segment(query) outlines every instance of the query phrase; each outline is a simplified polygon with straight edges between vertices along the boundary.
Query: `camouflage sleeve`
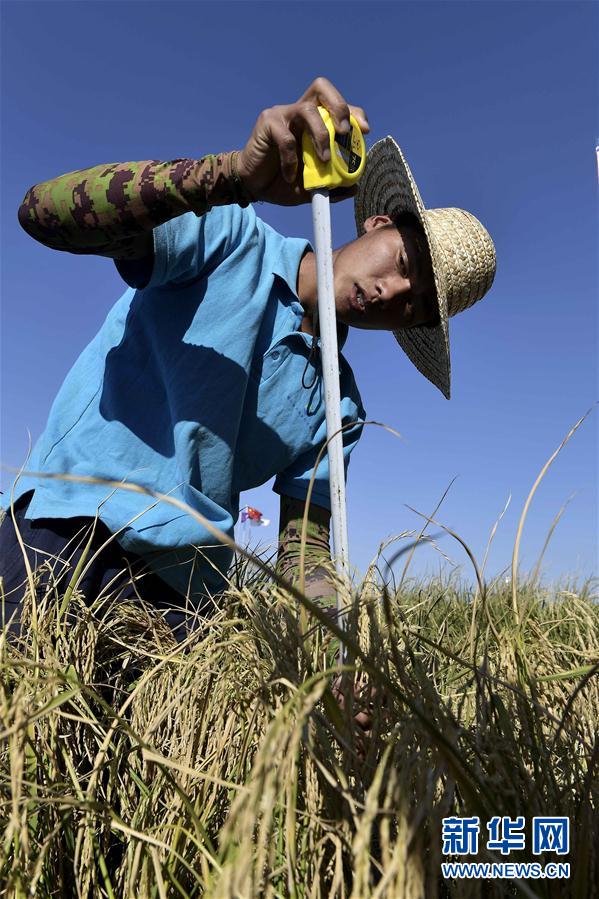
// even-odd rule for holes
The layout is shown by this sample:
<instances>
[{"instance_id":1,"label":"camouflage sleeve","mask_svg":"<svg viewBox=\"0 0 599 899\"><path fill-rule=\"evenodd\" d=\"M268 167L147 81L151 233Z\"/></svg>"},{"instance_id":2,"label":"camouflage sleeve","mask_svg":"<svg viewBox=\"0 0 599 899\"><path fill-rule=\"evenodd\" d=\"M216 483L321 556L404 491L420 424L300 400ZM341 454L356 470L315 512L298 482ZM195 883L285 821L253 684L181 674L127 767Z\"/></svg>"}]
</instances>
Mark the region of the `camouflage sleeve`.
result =
<instances>
[{"instance_id":1,"label":"camouflage sleeve","mask_svg":"<svg viewBox=\"0 0 599 899\"><path fill-rule=\"evenodd\" d=\"M237 175L236 163L237 151L215 155L208 155L198 160L180 159L164 162L154 160L100 165L87 169L75 171L36 185L27 192L18 214L20 223L28 234L49 247L74 253L92 253L122 259L138 259L143 257L151 246L148 236L154 228L166 221L190 211L200 216L213 206L237 203L245 207L252 201Z\"/></svg>"},{"instance_id":2,"label":"camouflage sleeve","mask_svg":"<svg viewBox=\"0 0 599 899\"><path fill-rule=\"evenodd\" d=\"M331 578L330 531L330 511L312 504L309 511L307 529L305 560L305 593L310 598L320 598L325 606L330 606L334 599L335 593ZM279 543L277 570L281 575L292 582L296 582L299 576L299 563L304 502L282 495L280 507Z\"/></svg>"}]
</instances>

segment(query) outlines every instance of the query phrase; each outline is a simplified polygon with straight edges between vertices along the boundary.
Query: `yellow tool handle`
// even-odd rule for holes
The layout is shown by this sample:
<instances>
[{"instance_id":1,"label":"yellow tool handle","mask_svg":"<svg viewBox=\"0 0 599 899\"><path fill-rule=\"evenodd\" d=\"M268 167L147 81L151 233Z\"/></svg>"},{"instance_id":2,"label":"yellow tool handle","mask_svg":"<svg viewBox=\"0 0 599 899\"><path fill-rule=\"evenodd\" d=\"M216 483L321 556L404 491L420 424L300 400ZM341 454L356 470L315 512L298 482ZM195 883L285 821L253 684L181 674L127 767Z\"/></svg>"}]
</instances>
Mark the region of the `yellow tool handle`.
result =
<instances>
[{"instance_id":1,"label":"yellow tool handle","mask_svg":"<svg viewBox=\"0 0 599 899\"><path fill-rule=\"evenodd\" d=\"M320 106L318 108L329 134L331 159L323 162L317 154L311 137L307 131L302 134L303 168L304 189L308 190L323 189L331 190L338 187L347 187L353 185L362 174L366 159L366 150L363 135L355 118L350 114L350 131L346 134L337 133L328 110Z\"/></svg>"}]
</instances>

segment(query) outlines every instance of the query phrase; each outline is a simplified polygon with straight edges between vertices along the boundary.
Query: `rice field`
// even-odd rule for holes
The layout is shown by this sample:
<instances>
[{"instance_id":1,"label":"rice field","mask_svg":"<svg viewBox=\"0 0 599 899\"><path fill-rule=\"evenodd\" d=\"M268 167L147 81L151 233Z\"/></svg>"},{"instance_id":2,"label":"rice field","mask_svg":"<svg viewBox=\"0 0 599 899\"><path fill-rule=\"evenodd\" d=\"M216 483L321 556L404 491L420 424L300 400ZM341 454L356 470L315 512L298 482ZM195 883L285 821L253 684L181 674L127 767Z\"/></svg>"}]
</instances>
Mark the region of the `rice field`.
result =
<instances>
[{"instance_id":1,"label":"rice field","mask_svg":"<svg viewBox=\"0 0 599 899\"><path fill-rule=\"evenodd\" d=\"M422 584L408 579L393 593L382 588L373 569L360 587L344 638L348 647L346 700L342 709L331 693L339 635L334 623L308 600L300 617L296 598L257 570L241 565L218 613L179 644L155 610L102 597L88 609L73 590L61 616L56 596L27 597L22 641L2 639L0 650L0 799L1 807L0 882L7 897L356 897L593 896L599 874L599 785L597 775L599 610L591 583L547 589L537 580L517 584L518 616L514 616L512 587L499 582L473 592L450 577ZM457 816L568 816L571 823L570 880L442 880L442 818ZM364 693L373 726L367 735L352 720L361 703L348 687L354 676L376 688ZM476 860L502 860L501 855L480 848ZM533 860L524 850L517 860Z\"/></svg>"},{"instance_id":2,"label":"rice field","mask_svg":"<svg viewBox=\"0 0 599 899\"><path fill-rule=\"evenodd\" d=\"M454 534L474 563L475 587L461 581L455 570L424 581L409 576L410 557L424 533L403 536L404 572L398 582L388 583L374 562L359 585L338 584L347 611L343 627L295 585L286 584L268 564L240 550L214 616L199 621L183 643L177 643L161 612L106 594L87 607L77 589L80 567L63 594L51 586L38 590L34 571L28 583L20 638L0 634L0 895L10 897L108 897L195 897L325 899L432 899L518 896L586 899L598 895L599 871L599 604L594 580L544 584L539 564L531 574L520 573L518 553L526 513L536 488L561 446L542 470L522 511L509 578L487 581L468 547ZM447 861L570 863L569 879L443 877L441 864ZM570 842L568 855L531 854L530 829L534 817L569 818ZM450 818L477 818L482 835L475 856L444 855L443 821ZM487 823L497 818L525 819L527 844L506 858L498 848L486 846ZM338 660L340 639L345 649L343 667Z\"/></svg>"}]
</instances>

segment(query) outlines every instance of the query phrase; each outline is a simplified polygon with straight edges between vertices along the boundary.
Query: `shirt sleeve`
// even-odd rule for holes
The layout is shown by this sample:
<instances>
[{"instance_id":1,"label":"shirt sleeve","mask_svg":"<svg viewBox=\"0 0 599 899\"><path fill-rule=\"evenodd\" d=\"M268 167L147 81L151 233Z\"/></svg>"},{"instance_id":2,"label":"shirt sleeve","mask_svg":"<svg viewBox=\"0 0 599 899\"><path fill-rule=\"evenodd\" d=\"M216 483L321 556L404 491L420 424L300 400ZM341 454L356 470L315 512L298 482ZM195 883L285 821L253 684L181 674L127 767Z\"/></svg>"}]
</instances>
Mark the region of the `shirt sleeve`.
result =
<instances>
[{"instance_id":1,"label":"shirt sleeve","mask_svg":"<svg viewBox=\"0 0 599 899\"><path fill-rule=\"evenodd\" d=\"M319 446L313 448L301 456L284 471L278 475L273 486L273 491L281 495L286 495L299 500L305 500L316 463L316 459L324 441ZM312 502L331 511L329 480L329 473L328 454L325 453L318 466L311 497ZM347 481L347 474L351 453L357 444L362 432L362 421L357 421L353 428L348 428L343 434L343 445L345 478Z\"/></svg>"},{"instance_id":2,"label":"shirt sleeve","mask_svg":"<svg viewBox=\"0 0 599 899\"><path fill-rule=\"evenodd\" d=\"M200 217L191 212L170 220L153 229L153 266L144 266L142 261L117 263L118 271L129 286L137 288L159 288L170 284L181 285L203 277L222 262L242 240L245 229L251 227L255 214L251 206L246 209L232 205L213 208Z\"/></svg>"},{"instance_id":3,"label":"shirt sleeve","mask_svg":"<svg viewBox=\"0 0 599 899\"><path fill-rule=\"evenodd\" d=\"M343 425L353 424L342 432L345 476L346 482L350 457L361 436L366 415L351 369L342 356L343 361L341 372L342 402L341 408ZM319 453L326 440L326 421L317 433L312 447L301 455L289 466L277 476L273 485L273 491L281 495L286 495L299 500L305 500ZM329 480L329 471L328 454L325 452L317 468L312 492L311 501L331 511ZM343 390L344 380L347 386Z\"/></svg>"},{"instance_id":4,"label":"shirt sleeve","mask_svg":"<svg viewBox=\"0 0 599 899\"><path fill-rule=\"evenodd\" d=\"M181 158L164 162L156 160L103 164L69 173L35 185L27 192L18 212L19 222L29 235L49 247L74 253L91 253L120 259L136 260L146 253L145 236L162 223L190 211L200 216L213 207L232 204L248 207L251 198L238 176L235 162L237 151L231 153L209 154L198 160Z\"/></svg>"}]
</instances>

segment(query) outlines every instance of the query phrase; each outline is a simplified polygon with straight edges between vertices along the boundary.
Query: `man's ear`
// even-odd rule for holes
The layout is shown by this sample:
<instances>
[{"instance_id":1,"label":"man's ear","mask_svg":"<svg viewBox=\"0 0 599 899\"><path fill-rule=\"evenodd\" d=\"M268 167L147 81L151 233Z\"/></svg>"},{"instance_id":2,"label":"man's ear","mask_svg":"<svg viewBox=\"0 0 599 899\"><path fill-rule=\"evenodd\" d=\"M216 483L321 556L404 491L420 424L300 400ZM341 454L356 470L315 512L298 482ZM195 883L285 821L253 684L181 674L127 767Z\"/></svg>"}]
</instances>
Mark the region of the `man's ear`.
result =
<instances>
[{"instance_id":1,"label":"man's ear","mask_svg":"<svg viewBox=\"0 0 599 899\"><path fill-rule=\"evenodd\" d=\"M383 215L373 215L366 219L364 223L364 230L368 232L377 228L386 226L392 224L393 220L387 215L381 214Z\"/></svg>"}]
</instances>

